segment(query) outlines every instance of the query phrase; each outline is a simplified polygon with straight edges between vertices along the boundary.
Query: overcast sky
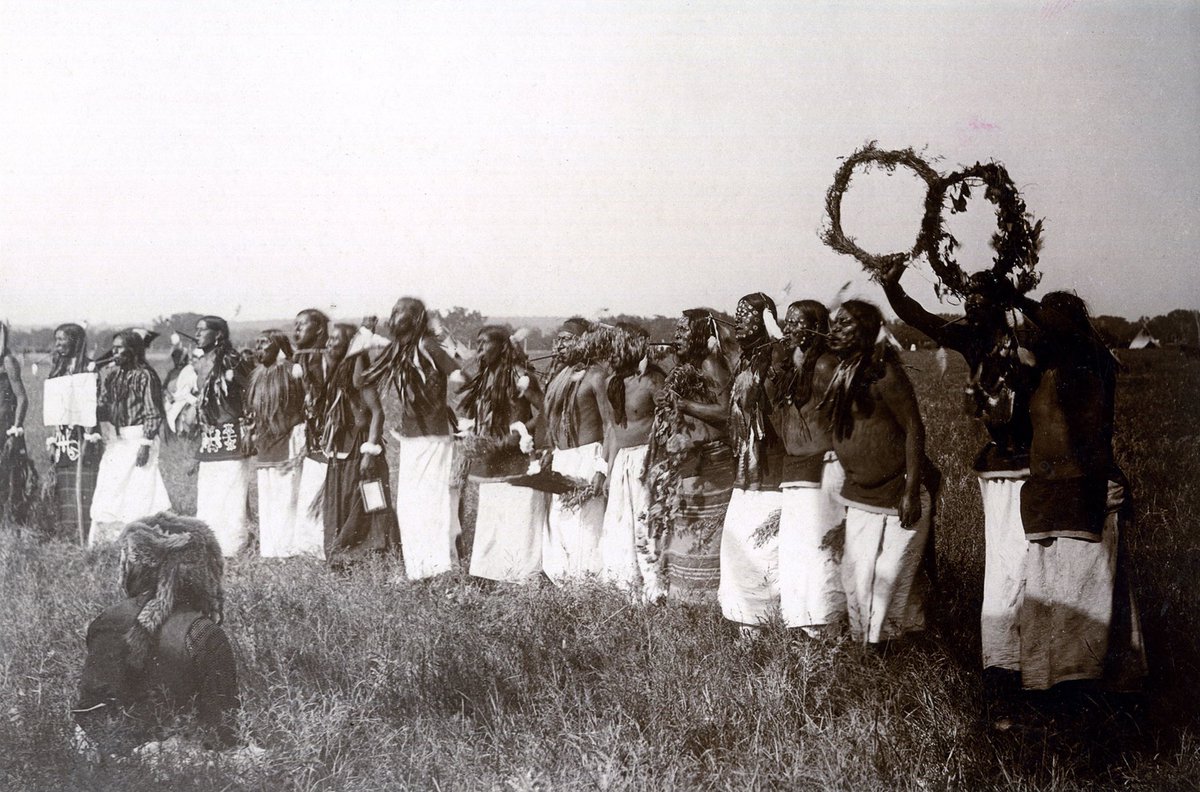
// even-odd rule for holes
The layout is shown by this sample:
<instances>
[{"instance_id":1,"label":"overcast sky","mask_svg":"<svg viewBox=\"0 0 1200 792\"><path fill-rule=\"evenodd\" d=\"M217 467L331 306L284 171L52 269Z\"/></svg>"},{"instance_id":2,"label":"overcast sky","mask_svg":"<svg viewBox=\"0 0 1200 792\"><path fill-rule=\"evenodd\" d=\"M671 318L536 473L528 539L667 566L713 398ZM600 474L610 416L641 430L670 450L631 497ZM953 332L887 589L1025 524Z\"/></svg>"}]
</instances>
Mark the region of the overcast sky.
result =
<instances>
[{"instance_id":1,"label":"overcast sky","mask_svg":"<svg viewBox=\"0 0 1200 792\"><path fill-rule=\"evenodd\" d=\"M922 148L942 172L992 157L1006 164L1032 212L1046 221L1042 289L1074 288L1099 312L1135 316L1200 305L1200 2L960 2L889 4L730 2L128 2L31 2L0 2L0 316L16 323L133 322L186 309L251 319L289 316L312 304L346 317L384 311L402 293L423 296L431 307L468 306L488 314L673 313L697 303L731 310L740 294L761 289L781 300L829 297L849 279L858 295L879 297L855 260L830 252L818 239L825 192L841 158L873 138L884 148ZM847 195L847 232L882 250L912 246L923 194L902 177L861 178ZM904 281L914 293L932 294L927 264ZM986 264L986 221L966 248Z\"/></svg>"}]
</instances>

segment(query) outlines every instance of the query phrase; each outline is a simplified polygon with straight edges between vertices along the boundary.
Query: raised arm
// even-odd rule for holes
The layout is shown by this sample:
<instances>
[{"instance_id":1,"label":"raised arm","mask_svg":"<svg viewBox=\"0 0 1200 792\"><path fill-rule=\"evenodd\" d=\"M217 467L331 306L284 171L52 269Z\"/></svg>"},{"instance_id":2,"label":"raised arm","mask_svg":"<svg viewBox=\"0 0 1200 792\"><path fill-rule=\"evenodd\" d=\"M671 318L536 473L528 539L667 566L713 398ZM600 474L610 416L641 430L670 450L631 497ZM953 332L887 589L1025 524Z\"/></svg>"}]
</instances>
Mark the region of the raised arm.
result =
<instances>
[{"instance_id":1,"label":"raised arm","mask_svg":"<svg viewBox=\"0 0 1200 792\"><path fill-rule=\"evenodd\" d=\"M892 309L902 321L925 334L938 345L961 351L962 341L956 325L948 324L945 320L926 310L905 292L900 284L900 279L906 267L903 262L892 266L884 276L882 283L885 294Z\"/></svg>"}]
</instances>

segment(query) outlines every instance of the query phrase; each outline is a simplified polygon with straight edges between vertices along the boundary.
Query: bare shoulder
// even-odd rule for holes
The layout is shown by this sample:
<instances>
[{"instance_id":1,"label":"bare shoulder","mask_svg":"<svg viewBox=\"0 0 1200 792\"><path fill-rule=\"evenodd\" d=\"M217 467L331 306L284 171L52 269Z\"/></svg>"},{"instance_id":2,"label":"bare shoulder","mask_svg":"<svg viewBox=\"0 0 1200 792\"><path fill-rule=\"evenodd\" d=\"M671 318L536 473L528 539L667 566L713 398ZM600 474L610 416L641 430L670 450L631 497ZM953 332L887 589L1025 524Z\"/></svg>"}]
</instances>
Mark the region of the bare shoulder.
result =
<instances>
[{"instance_id":1,"label":"bare shoulder","mask_svg":"<svg viewBox=\"0 0 1200 792\"><path fill-rule=\"evenodd\" d=\"M587 370L585 376L585 382L589 388L604 388L609 373L602 367L598 365L592 365Z\"/></svg>"},{"instance_id":2,"label":"bare shoulder","mask_svg":"<svg viewBox=\"0 0 1200 792\"><path fill-rule=\"evenodd\" d=\"M708 378L723 386L727 384L731 377L729 366L723 355L710 355L706 357L701 366L702 373Z\"/></svg>"},{"instance_id":3,"label":"bare shoulder","mask_svg":"<svg viewBox=\"0 0 1200 792\"><path fill-rule=\"evenodd\" d=\"M836 356L831 353L826 352L818 358L814 368L815 374L827 378L831 378L836 370L839 362Z\"/></svg>"},{"instance_id":4,"label":"bare shoulder","mask_svg":"<svg viewBox=\"0 0 1200 792\"><path fill-rule=\"evenodd\" d=\"M916 409L916 393L900 359L892 358L884 362L884 368L882 376L872 385L872 389L886 402L895 414L902 416Z\"/></svg>"}]
</instances>

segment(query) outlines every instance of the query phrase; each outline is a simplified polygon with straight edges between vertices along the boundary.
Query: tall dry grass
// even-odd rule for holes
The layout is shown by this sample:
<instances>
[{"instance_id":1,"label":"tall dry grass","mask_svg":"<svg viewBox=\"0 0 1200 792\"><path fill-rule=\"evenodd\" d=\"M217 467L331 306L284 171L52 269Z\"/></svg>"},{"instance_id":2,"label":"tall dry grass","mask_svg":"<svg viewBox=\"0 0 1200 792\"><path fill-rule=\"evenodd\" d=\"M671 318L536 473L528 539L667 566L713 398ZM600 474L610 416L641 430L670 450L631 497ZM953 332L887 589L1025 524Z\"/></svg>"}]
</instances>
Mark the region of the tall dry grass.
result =
<instances>
[{"instance_id":1,"label":"tall dry grass","mask_svg":"<svg viewBox=\"0 0 1200 792\"><path fill-rule=\"evenodd\" d=\"M0 788L7 789L417 789L999 789L1194 788L1200 769L1193 677L1199 657L1194 517L1200 504L1196 481L1200 365L1163 352L1128 355L1121 384L1117 452L1139 496L1139 521L1130 545L1155 668L1146 695L1119 699L1080 692L1017 700L1012 730L993 730L978 672L978 614L983 552L978 488L968 469L983 436L959 411L960 360L942 381L932 355L908 355L930 433L930 450L946 477L937 536L941 583L934 626L925 638L876 657L844 641L824 643L798 638L775 623L752 648L738 648L728 627L713 609L635 606L604 586L483 588L456 574L421 583L402 582L395 563L377 562L340 577L305 559L236 558L228 568L227 626L237 645L245 736L270 749L264 768L246 775L226 766L169 770L164 782L143 766L90 766L69 750L69 708L83 656L83 627L114 596L115 560L110 552L87 552L33 530L0 539L0 746ZM164 460L174 498L186 485L187 455Z\"/></svg>"}]
</instances>

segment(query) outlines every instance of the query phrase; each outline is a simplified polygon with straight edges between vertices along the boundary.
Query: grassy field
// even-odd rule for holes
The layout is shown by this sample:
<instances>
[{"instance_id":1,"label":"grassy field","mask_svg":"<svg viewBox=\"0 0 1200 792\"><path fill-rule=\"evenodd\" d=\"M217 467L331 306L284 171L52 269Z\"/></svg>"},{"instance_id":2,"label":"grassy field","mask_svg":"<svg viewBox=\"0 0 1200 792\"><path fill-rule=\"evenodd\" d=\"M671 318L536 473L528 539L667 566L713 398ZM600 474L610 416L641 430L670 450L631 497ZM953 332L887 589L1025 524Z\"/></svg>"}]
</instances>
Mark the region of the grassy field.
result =
<instances>
[{"instance_id":1,"label":"grassy field","mask_svg":"<svg viewBox=\"0 0 1200 792\"><path fill-rule=\"evenodd\" d=\"M1145 694L1120 698L1077 693L1019 699L1013 728L997 732L986 715L977 657L984 539L978 487L968 467L984 437L960 411L961 359L942 377L931 352L905 355L918 387L933 459L946 474L936 538L940 575L933 627L925 637L879 657L843 641L830 644L799 640L776 624L756 646L740 650L719 614L710 609L633 606L605 587L481 589L457 574L415 584L402 581L395 564L378 563L338 577L309 560L238 558L228 565L226 623L238 651L245 735L270 750L263 769L244 775L227 766L168 770L163 780L142 767L88 765L69 750L70 706L83 658L85 624L116 597L113 553L84 551L34 525L0 537L0 789L290 789L313 790L426 789L848 789L977 790L1194 789L1200 786L1200 723L1195 681L1200 673L1200 591L1196 523L1200 508L1200 363L1167 351L1127 353L1119 392L1117 453L1137 496L1137 524L1129 541L1153 669ZM175 445L164 450L164 472L178 508L193 507L195 479L187 450ZM36 410L30 411L30 449L42 448Z\"/></svg>"}]
</instances>

